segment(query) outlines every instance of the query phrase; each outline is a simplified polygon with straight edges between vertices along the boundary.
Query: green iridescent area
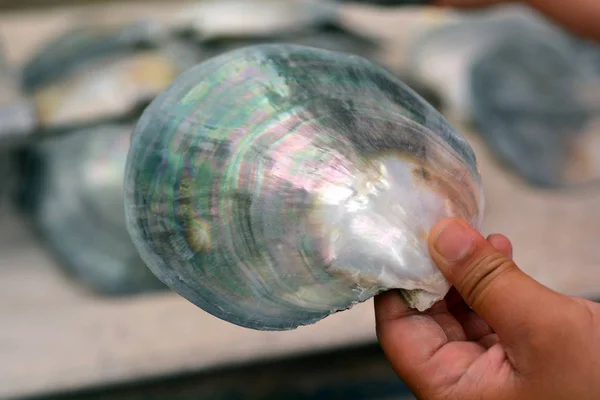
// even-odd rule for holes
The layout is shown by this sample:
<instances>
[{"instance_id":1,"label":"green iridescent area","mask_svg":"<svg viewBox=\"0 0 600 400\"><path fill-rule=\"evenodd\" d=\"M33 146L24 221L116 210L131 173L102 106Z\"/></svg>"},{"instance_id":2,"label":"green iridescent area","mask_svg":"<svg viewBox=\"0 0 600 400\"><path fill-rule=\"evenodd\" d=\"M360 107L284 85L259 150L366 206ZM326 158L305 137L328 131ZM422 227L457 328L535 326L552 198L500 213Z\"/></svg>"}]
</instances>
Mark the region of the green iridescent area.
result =
<instances>
[{"instance_id":1,"label":"green iridescent area","mask_svg":"<svg viewBox=\"0 0 600 400\"><path fill-rule=\"evenodd\" d=\"M440 272L432 266L420 235L439 216L457 211L477 225L481 216L482 197L475 157L469 146L430 105L390 73L366 59L357 56L296 45L249 46L215 57L185 72L145 110L133 134L125 176L125 205L129 232L146 264L163 282L197 306L222 319L244 327L265 330L282 330L310 324L392 287L424 292L421 299L429 300L449 288ZM438 190L421 183L412 171L417 167L427 168L456 198L449 201ZM393 237L383 237L386 231L399 232ZM404 157L389 157L390 152ZM447 204L461 204L454 209Z\"/></svg>"}]
</instances>

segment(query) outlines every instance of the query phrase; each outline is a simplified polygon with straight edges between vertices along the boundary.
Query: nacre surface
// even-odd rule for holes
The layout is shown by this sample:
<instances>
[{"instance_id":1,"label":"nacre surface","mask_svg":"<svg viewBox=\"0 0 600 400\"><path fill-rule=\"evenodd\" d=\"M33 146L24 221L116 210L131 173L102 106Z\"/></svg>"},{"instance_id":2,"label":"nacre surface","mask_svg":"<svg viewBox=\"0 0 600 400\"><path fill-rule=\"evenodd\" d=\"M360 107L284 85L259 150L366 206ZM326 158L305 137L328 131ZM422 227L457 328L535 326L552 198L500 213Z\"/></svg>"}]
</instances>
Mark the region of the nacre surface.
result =
<instances>
[{"instance_id":1,"label":"nacre surface","mask_svg":"<svg viewBox=\"0 0 600 400\"><path fill-rule=\"evenodd\" d=\"M145 263L163 282L200 308L230 323L261 330L286 330L313 323L388 289L401 289L409 305L424 311L446 294L450 286L430 259L426 241L432 225L443 217L456 216L480 227L484 200L476 158L468 144L435 109L392 74L367 59L348 54L295 45L260 45L239 49L214 57L185 72L144 111L133 134L125 175L125 202L128 230Z\"/></svg>"},{"instance_id":2,"label":"nacre surface","mask_svg":"<svg viewBox=\"0 0 600 400\"><path fill-rule=\"evenodd\" d=\"M79 282L96 292L109 295L129 294L166 288L148 269L139 256L127 232L123 204L123 177L133 124L107 125L85 129L39 143L35 148L35 154L41 167L37 175L31 176L27 183L30 187L29 195L33 197L32 208L34 223L47 246L64 269Z\"/></svg>"}]
</instances>

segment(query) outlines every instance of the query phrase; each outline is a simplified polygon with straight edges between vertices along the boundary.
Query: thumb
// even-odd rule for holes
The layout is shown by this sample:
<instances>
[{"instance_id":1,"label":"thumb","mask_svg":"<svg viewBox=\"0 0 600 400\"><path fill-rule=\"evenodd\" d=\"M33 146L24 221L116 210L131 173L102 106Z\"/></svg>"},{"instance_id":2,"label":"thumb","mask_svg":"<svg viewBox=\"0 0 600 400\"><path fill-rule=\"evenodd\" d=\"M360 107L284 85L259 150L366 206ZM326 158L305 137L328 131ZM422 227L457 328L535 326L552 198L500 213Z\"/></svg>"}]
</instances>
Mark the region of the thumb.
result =
<instances>
[{"instance_id":1,"label":"thumb","mask_svg":"<svg viewBox=\"0 0 600 400\"><path fill-rule=\"evenodd\" d=\"M431 257L441 271L460 294L465 301L498 335L507 345L517 342L527 336L527 332L533 329L541 329L545 324L553 322L542 320L549 314L547 310L560 309L564 303L564 297L539 283L520 270L514 262L496 249L482 236L466 222L456 219L446 219L437 224L431 232L429 243Z\"/></svg>"}]
</instances>

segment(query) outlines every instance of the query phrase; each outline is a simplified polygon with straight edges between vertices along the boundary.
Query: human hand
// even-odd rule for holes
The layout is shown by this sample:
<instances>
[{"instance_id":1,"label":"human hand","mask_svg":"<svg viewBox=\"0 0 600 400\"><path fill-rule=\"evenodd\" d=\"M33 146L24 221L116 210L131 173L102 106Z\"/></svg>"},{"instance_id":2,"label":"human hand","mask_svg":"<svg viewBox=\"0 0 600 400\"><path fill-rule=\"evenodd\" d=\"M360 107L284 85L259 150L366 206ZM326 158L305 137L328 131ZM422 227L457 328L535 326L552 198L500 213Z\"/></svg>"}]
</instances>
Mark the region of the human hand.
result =
<instances>
[{"instance_id":1,"label":"human hand","mask_svg":"<svg viewBox=\"0 0 600 400\"><path fill-rule=\"evenodd\" d=\"M487 240L465 222L448 218L435 226L430 235L430 251L432 258L454 287L446 298L424 313L408 308L396 292L388 292L375 298L375 305L378 339L394 370L418 398L431 400L442 399L447 400L600 399L600 305L586 300L559 294L540 284L521 271L512 260L512 244L503 235L490 235Z\"/></svg>"},{"instance_id":2,"label":"human hand","mask_svg":"<svg viewBox=\"0 0 600 400\"><path fill-rule=\"evenodd\" d=\"M585 38L600 41L600 23L598 23L600 16L600 3L596 0L571 0L567 1L563 0L432 0L433 5L460 8L479 8L502 4L521 3L531 6L544 15L560 25L576 34Z\"/></svg>"}]
</instances>

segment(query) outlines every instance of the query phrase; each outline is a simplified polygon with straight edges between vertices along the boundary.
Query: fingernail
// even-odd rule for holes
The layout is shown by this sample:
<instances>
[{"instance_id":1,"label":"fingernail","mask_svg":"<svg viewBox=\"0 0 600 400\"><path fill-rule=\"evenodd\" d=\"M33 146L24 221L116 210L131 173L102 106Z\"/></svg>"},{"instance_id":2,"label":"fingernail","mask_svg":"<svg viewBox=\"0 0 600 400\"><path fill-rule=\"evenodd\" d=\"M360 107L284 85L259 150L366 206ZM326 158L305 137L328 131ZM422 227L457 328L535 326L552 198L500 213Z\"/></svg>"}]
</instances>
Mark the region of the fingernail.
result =
<instances>
[{"instance_id":1,"label":"fingernail","mask_svg":"<svg viewBox=\"0 0 600 400\"><path fill-rule=\"evenodd\" d=\"M465 259L469 254L474 245L474 237L469 229L455 220L449 220L442 226L440 228L434 240L433 246L435 251L448 262L456 262Z\"/></svg>"}]
</instances>

